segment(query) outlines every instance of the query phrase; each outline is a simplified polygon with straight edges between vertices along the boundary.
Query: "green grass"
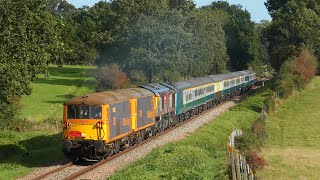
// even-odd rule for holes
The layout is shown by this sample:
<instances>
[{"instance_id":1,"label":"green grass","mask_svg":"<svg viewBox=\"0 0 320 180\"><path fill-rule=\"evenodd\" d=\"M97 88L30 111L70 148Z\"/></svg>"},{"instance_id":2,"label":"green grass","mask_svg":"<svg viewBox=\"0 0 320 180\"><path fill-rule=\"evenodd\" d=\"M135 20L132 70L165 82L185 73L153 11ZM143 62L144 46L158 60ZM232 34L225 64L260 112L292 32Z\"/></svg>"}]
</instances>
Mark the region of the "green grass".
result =
<instances>
[{"instance_id":1,"label":"green grass","mask_svg":"<svg viewBox=\"0 0 320 180\"><path fill-rule=\"evenodd\" d=\"M229 111L224 113L214 121L200 128L196 132L184 139L178 142L171 143L153 150L149 155L130 165L126 168L114 174L110 179L228 179L227 168L226 146L228 137L233 128L249 129L252 123L256 120L264 104L265 98L271 93L270 90L264 89L251 96Z\"/></svg>"},{"instance_id":2,"label":"green grass","mask_svg":"<svg viewBox=\"0 0 320 180\"><path fill-rule=\"evenodd\" d=\"M26 118L31 121L36 122L44 121L48 118L62 119L63 106L62 104L68 99L74 96L88 93L93 91L95 86L95 81L93 74L95 67L91 66L65 66L62 68L55 66L50 66L48 70L50 75L47 79L42 73L32 84L33 90L31 95L22 97L22 111L19 117ZM63 158L63 155L61 150L62 134L52 134L54 133L36 131L30 132L17 132L5 130L0 130L0 179L13 179L25 175L31 171L36 167L42 167L51 162L51 163ZM49 127L43 127L44 131L51 129Z\"/></svg>"},{"instance_id":3,"label":"green grass","mask_svg":"<svg viewBox=\"0 0 320 180\"><path fill-rule=\"evenodd\" d=\"M31 171L35 167L41 167L46 164L50 163L63 158L63 155L61 151L61 140L62 135L58 134L52 134L44 132L22 132L4 131L0 131L0 179L14 179L21 176L25 175Z\"/></svg>"},{"instance_id":4,"label":"green grass","mask_svg":"<svg viewBox=\"0 0 320 180\"><path fill-rule=\"evenodd\" d=\"M268 166L263 170L259 172L258 176L262 179L319 179L320 175L320 134L319 136L320 128L319 124L320 122L320 77L316 77L306 89L290 98L281 105L274 114L267 118L267 127L266 125L268 136L267 144L263 152L263 156L266 158Z\"/></svg>"},{"instance_id":5,"label":"green grass","mask_svg":"<svg viewBox=\"0 0 320 180\"><path fill-rule=\"evenodd\" d=\"M93 91L95 86L95 80L92 74L96 68L93 66L70 66L66 65L61 68L54 66L50 66L48 70L50 75L47 79L44 74L40 74L36 80L32 84L32 94L27 96L22 96L22 106L21 117L33 121L41 121L47 118L51 117L62 118L63 107L62 104L68 99L74 96L79 95L85 94Z\"/></svg>"}]
</instances>

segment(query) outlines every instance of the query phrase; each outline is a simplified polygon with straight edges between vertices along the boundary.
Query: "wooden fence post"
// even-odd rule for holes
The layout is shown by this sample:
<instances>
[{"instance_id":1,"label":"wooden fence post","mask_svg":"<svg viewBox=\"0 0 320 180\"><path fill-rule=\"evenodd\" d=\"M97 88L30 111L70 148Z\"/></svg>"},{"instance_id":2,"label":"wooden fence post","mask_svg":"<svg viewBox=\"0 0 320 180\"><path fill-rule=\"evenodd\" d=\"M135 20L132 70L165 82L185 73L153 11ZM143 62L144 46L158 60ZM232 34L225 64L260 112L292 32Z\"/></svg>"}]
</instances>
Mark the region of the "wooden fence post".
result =
<instances>
[{"instance_id":1,"label":"wooden fence post","mask_svg":"<svg viewBox=\"0 0 320 180\"><path fill-rule=\"evenodd\" d=\"M247 180L248 178L247 173L248 171L247 172L247 167L246 163L247 165L245 157L243 157L244 169L244 179Z\"/></svg>"},{"instance_id":2,"label":"wooden fence post","mask_svg":"<svg viewBox=\"0 0 320 180\"><path fill-rule=\"evenodd\" d=\"M240 180L241 180L240 166L239 157L238 150L235 150L235 154L236 158L235 156L236 164L236 169L237 179Z\"/></svg>"}]
</instances>

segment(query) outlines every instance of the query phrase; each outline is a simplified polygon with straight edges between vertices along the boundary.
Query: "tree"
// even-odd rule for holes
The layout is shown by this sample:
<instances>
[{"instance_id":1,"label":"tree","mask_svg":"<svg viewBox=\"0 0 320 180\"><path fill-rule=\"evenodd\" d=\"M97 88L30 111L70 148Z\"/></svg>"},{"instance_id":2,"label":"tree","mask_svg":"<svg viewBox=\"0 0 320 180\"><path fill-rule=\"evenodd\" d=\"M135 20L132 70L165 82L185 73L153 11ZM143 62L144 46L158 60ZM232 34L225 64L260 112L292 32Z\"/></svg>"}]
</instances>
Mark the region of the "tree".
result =
<instances>
[{"instance_id":1,"label":"tree","mask_svg":"<svg viewBox=\"0 0 320 180\"><path fill-rule=\"evenodd\" d=\"M317 38L320 37L320 5L318 1L313 0L309 0L297 1L299 0L282 1L268 0L266 5L273 19L271 26L269 26L267 34L268 39L270 43L269 54L270 52L271 62L272 66L277 70L279 70L283 62L289 58L296 55L299 50L305 45L312 53L314 51L319 60L320 54L320 40Z\"/></svg>"},{"instance_id":2,"label":"tree","mask_svg":"<svg viewBox=\"0 0 320 180\"><path fill-rule=\"evenodd\" d=\"M254 67L254 69L258 69L261 64L259 60L259 40L254 28L254 23L250 19L250 12L241 9L243 8L239 5L229 5L228 2L218 1L219 2L214 2L209 6L203 7L206 9L211 9L224 11L228 14L229 20L225 27L228 54L230 58L229 66L232 71L241 70L247 69L250 66Z\"/></svg>"},{"instance_id":3,"label":"tree","mask_svg":"<svg viewBox=\"0 0 320 180\"><path fill-rule=\"evenodd\" d=\"M57 20L48 10L46 2L42 0L25 1L17 0L0 1L0 75L0 84L1 88L0 95L0 115L2 118L9 119L16 114L15 106L20 95L31 93L31 89L30 82L35 78L37 74L46 71L47 63L60 61L61 57L60 56L63 51L63 44L60 38L59 30L61 29L61 24Z\"/></svg>"},{"instance_id":4,"label":"tree","mask_svg":"<svg viewBox=\"0 0 320 180\"><path fill-rule=\"evenodd\" d=\"M148 78L148 82L168 81L177 80L177 78L181 77L181 72L186 66L188 59L185 53L185 42L190 38L190 34L187 34L183 29L184 17L176 11L173 11L159 16L151 16L141 15L136 21L131 24L128 32L129 38L127 43L128 51L126 70L129 71L141 69Z\"/></svg>"}]
</instances>

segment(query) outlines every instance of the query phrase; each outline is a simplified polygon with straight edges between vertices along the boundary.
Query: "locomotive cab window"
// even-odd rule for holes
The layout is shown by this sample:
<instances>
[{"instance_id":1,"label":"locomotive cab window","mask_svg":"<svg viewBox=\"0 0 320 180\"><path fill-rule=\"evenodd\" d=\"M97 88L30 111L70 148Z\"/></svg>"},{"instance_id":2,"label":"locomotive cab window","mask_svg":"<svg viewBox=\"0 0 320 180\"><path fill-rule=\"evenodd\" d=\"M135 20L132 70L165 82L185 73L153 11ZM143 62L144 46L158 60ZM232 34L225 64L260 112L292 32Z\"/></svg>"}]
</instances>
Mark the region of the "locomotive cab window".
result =
<instances>
[{"instance_id":1,"label":"locomotive cab window","mask_svg":"<svg viewBox=\"0 0 320 180\"><path fill-rule=\"evenodd\" d=\"M97 106L81 105L68 105L67 108L67 118L70 119L101 119L101 113L102 111L101 106Z\"/></svg>"}]
</instances>

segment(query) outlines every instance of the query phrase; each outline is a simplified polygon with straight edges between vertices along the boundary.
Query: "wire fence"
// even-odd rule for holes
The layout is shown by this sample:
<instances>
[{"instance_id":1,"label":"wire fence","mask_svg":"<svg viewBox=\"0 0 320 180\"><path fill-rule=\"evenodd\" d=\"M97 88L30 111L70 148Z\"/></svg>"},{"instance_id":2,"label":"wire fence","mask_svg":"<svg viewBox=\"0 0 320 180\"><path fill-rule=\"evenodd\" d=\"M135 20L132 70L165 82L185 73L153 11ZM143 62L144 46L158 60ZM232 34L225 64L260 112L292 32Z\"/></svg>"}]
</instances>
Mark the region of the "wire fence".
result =
<instances>
[{"instance_id":1,"label":"wire fence","mask_svg":"<svg viewBox=\"0 0 320 180\"><path fill-rule=\"evenodd\" d=\"M235 137L241 136L242 135L242 131L238 129L233 129L232 133L230 134L229 139L227 144L228 150L228 157L229 165L231 172L231 179L234 180L252 180L254 179L254 175L252 170L249 165L250 164L247 164L245 157L241 155L239 155L239 151L235 149Z\"/></svg>"}]
</instances>

